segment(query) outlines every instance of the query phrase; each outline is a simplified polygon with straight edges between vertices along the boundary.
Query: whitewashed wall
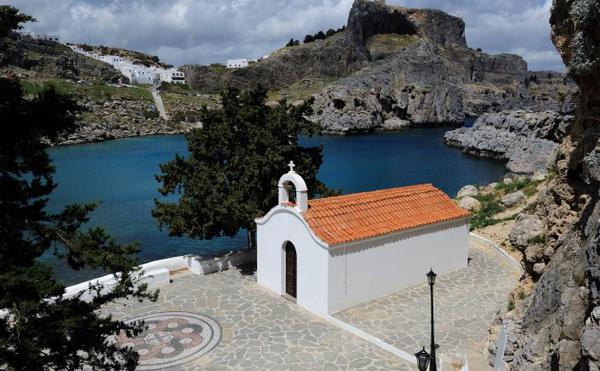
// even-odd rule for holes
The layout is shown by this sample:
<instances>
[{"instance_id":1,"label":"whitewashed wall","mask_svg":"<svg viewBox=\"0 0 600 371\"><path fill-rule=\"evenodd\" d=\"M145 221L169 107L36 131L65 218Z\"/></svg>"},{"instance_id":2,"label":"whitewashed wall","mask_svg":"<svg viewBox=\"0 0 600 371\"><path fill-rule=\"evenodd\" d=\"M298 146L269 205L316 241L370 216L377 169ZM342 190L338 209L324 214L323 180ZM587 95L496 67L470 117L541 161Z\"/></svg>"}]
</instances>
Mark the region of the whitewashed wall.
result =
<instances>
[{"instance_id":1,"label":"whitewashed wall","mask_svg":"<svg viewBox=\"0 0 600 371\"><path fill-rule=\"evenodd\" d=\"M328 312L332 313L397 291L415 284L427 281L425 275L431 268L440 275L467 266L469 235L467 220L463 220L437 224L394 234L380 238L337 246L330 250Z\"/></svg>"},{"instance_id":2,"label":"whitewashed wall","mask_svg":"<svg viewBox=\"0 0 600 371\"><path fill-rule=\"evenodd\" d=\"M324 316L328 314L327 307L328 252L314 240L307 226L298 213L289 207L277 207L261 220L257 221L257 282L280 295L285 292L284 249L285 242L289 241L295 246L297 257L297 294L296 303L313 312Z\"/></svg>"}]
</instances>

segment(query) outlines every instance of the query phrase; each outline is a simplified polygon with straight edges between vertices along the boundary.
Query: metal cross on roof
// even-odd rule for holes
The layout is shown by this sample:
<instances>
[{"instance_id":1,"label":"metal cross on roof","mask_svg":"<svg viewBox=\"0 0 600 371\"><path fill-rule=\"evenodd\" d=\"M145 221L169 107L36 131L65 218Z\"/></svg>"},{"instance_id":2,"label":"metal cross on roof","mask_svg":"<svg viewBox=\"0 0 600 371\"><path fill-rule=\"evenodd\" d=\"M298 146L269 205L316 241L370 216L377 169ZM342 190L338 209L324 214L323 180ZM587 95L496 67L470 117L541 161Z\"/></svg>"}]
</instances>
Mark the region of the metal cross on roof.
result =
<instances>
[{"instance_id":1,"label":"metal cross on roof","mask_svg":"<svg viewBox=\"0 0 600 371\"><path fill-rule=\"evenodd\" d=\"M290 172L294 172L294 167L296 166L293 161L290 161L288 165L290 168Z\"/></svg>"}]
</instances>

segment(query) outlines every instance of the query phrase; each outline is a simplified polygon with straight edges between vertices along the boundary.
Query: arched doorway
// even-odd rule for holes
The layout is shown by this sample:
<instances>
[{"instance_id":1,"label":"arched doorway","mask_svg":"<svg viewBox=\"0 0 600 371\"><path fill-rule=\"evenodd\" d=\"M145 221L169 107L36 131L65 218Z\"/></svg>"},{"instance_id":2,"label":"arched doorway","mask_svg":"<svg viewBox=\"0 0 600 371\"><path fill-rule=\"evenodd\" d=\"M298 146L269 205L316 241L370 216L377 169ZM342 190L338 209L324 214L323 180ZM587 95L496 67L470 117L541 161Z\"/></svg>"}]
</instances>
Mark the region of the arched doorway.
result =
<instances>
[{"instance_id":1,"label":"arched doorway","mask_svg":"<svg viewBox=\"0 0 600 371\"><path fill-rule=\"evenodd\" d=\"M285 293L291 297L296 298L297 290L297 259L296 250L293 244L289 241L285 243Z\"/></svg>"}]
</instances>

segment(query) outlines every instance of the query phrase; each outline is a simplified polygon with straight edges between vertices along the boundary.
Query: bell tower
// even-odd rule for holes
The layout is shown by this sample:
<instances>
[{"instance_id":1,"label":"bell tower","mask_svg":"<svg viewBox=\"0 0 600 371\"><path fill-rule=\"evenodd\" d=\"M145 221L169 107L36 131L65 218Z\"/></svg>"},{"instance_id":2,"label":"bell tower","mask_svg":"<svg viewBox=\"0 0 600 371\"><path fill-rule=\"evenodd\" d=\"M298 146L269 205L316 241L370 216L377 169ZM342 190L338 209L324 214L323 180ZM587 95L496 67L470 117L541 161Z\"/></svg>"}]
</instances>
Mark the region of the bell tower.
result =
<instances>
[{"instance_id":1,"label":"bell tower","mask_svg":"<svg viewBox=\"0 0 600 371\"><path fill-rule=\"evenodd\" d=\"M305 182L301 176L294 171L295 164L291 160L288 165L291 169L281 177L278 183L278 202L280 206L290 206L290 193L292 186L295 190L295 204L294 206L298 211L303 212L308 210L308 202L307 187Z\"/></svg>"}]
</instances>

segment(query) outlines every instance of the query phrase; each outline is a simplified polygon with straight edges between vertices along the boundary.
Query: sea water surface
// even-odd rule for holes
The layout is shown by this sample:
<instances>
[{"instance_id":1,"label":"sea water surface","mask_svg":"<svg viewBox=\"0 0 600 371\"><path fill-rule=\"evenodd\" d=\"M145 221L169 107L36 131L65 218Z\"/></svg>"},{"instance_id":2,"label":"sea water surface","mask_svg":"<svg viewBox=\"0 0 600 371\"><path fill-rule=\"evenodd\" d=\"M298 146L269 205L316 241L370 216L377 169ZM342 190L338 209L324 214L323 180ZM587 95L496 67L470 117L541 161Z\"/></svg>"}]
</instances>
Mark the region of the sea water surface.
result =
<instances>
[{"instance_id":1,"label":"sea water surface","mask_svg":"<svg viewBox=\"0 0 600 371\"><path fill-rule=\"evenodd\" d=\"M90 226L102 226L120 243L139 241L142 249L138 258L141 263L185 254L214 255L231 250L246 248L246 233L241 233L233 238L222 238L206 241L169 237L166 231L160 231L151 215L154 199L160 197L154 175L159 173L159 164L171 160L177 153L186 155L187 149L184 136L154 136L109 141L100 143L53 148L49 152L56 168L55 180L58 186L50 197L49 210L56 211L69 203L102 202L91 215ZM336 136L319 136L301 139L303 145L324 145L324 161L318 177L329 186L342 189L343 193L366 191L422 183L432 183L453 197L464 184L482 184L498 180L504 173L504 164L493 160L476 158L443 144L443 134L448 128L420 128L400 132L342 137ZM48 254L43 258L55 265L56 276L67 285L97 276L103 272L84 271L74 272Z\"/></svg>"}]
</instances>

